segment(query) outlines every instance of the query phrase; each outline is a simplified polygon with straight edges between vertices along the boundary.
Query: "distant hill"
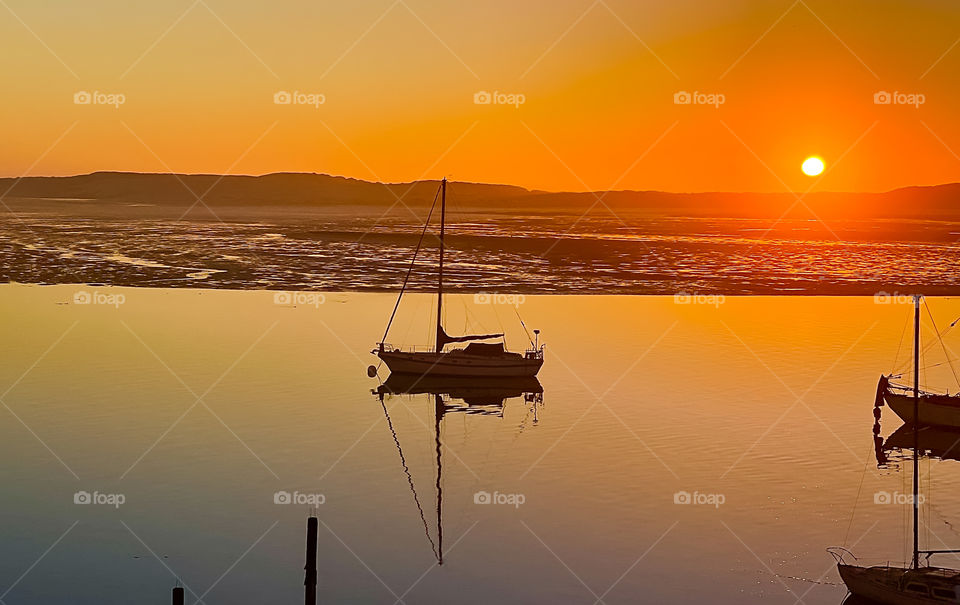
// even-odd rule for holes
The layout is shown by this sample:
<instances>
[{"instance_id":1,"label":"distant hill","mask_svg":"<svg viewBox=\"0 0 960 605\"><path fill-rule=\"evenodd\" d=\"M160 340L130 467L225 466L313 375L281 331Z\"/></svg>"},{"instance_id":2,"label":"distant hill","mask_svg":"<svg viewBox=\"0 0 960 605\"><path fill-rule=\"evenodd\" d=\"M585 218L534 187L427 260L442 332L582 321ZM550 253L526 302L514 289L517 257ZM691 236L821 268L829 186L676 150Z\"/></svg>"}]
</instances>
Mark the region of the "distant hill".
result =
<instances>
[{"instance_id":1,"label":"distant hill","mask_svg":"<svg viewBox=\"0 0 960 605\"><path fill-rule=\"evenodd\" d=\"M792 206L790 218L837 217L960 220L960 183L923 187L909 187L882 193L809 193L800 204L792 194L724 193L674 193L651 191L619 191L584 193L534 191L508 185L452 182L448 193L457 206L481 210L581 213L592 207L602 213L605 206L617 212L637 212L661 215L732 217L779 217ZM0 191L10 190L5 197L23 200L64 198L88 200L105 204L128 203L179 206L190 206L200 195L209 206L304 207L360 206L389 208L400 198L411 208L429 206L436 192L437 180L385 184L322 174L298 173L277 173L259 176L158 174L111 172L97 172L92 174L64 177L0 178Z\"/></svg>"},{"instance_id":2,"label":"distant hill","mask_svg":"<svg viewBox=\"0 0 960 605\"><path fill-rule=\"evenodd\" d=\"M277 173L260 176L231 175L130 173L118 172L97 172L92 174L64 177L27 177L18 181L12 178L0 179L0 191L13 186L7 197L30 198L66 198L96 200L106 202L131 202L178 205L191 205L201 194L205 202L218 205L361 205L390 206L400 197L409 205L422 205L431 202L438 186L438 181L420 181L412 183L384 184L331 175L300 173ZM525 189L509 186L456 183L458 199L465 203L483 202L487 200L514 199L533 193Z\"/></svg>"}]
</instances>

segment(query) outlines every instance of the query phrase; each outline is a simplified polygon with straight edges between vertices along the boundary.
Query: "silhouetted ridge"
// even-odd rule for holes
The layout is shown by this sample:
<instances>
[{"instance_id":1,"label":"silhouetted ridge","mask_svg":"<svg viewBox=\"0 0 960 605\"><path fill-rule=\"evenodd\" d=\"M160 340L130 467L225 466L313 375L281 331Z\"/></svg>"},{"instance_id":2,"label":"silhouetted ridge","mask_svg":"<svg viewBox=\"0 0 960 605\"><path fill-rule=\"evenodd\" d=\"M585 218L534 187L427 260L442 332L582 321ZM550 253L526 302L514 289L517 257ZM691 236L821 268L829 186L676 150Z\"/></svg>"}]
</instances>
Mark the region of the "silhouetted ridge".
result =
<instances>
[{"instance_id":1,"label":"silhouetted ridge","mask_svg":"<svg viewBox=\"0 0 960 605\"><path fill-rule=\"evenodd\" d=\"M960 184L902 188L883 193L809 193L800 204L792 193L674 193L654 191L614 191L590 193L538 191L507 185L455 182L453 196L459 206L479 209L551 211L581 213L592 207L594 213L632 211L663 215L727 217L779 217L792 207L787 216L791 218L911 218L960 219ZM439 180L429 180L406 183L375 183L347 177L308 173L274 173L260 176L196 174L97 172L92 174L63 177L0 178L0 185L9 198L40 199L63 198L110 203L137 203L190 206L200 195L209 206L288 206L311 207L348 206L391 207L400 199L412 209L430 205Z\"/></svg>"}]
</instances>

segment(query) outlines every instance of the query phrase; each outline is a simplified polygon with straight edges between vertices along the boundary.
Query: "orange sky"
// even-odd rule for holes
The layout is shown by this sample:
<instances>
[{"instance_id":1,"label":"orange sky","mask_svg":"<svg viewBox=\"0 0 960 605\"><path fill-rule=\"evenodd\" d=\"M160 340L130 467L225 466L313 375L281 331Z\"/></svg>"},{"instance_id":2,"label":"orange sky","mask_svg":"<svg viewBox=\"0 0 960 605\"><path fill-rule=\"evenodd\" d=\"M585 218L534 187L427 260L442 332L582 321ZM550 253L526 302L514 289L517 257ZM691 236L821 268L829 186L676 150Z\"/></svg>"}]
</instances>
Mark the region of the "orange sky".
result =
<instances>
[{"instance_id":1,"label":"orange sky","mask_svg":"<svg viewBox=\"0 0 960 605\"><path fill-rule=\"evenodd\" d=\"M430 0L359 0L341 4L310 1L176 0L160 3L94 0L80 4L7 0L10 11L0 6L1 68L7 76L0 111L5 136L0 151L0 175L71 174L108 170L246 173L310 171L392 181L448 176L460 180L509 183L550 190L643 189L682 191L885 190L902 186L960 181L960 119L955 106L960 93L960 4L954 1L800 0L655 1L651 0L488 0L476 3ZM280 90L323 95L323 105L274 104L274 94ZM77 91L123 94L121 106L73 103ZM474 103L478 91L523 94L521 106ZM673 103L677 91L724 95L721 106ZM875 92L922 94L923 105L874 104ZM819 180L802 175L799 164L811 153L825 158L829 171Z\"/></svg>"}]
</instances>

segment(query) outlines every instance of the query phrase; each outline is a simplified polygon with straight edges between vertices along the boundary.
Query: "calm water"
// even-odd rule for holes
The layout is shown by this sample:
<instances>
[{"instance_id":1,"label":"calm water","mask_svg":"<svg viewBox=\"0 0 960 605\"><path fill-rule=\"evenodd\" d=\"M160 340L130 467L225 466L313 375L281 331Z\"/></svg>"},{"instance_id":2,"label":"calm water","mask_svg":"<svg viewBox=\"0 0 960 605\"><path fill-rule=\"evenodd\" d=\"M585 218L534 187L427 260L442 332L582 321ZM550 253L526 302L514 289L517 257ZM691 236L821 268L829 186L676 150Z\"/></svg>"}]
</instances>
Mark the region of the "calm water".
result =
<instances>
[{"instance_id":1,"label":"calm water","mask_svg":"<svg viewBox=\"0 0 960 605\"><path fill-rule=\"evenodd\" d=\"M595 603L841 603L844 593L825 547L846 544L860 555L900 561L905 551L904 506L874 503L878 494L909 492L909 475L895 463L878 470L872 439L872 404L877 375L892 368L909 307L861 298L727 298L720 304L676 304L673 297L527 296L518 310L547 344L542 406L510 398L501 417L448 412L441 421L444 565L436 567L430 540L436 541L434 406L429 394L384 399L424 515L422 520L390 429L365 369L393 302L391 294L327 293L322 304L281 305L267 292L4 286L1 291L0 386L5 406L0 436L3 523L0 527L0 590L5 603L158 603L166 603L176 574L205 603L296 603L302 593L306 504L275 504L276 491L322 494L319 556L320 602L391 603ZM933 480L923 511L931 548L960 545L960 469L956 462L923 462ZM513 349L525 344L511 305L474 305L471 297L451 297L449 327L504 325ZM398 320L389 340L424 343L431 298L416 294ZM960 300L929 300L941 329L960 314ZM520 506L474 503L477 491L523 496ZM76 492L123 495L122 505L73 503ZM925 380L949 388L949 369L938 365ZM712 503L676 504L678 491ZM901 423L884 409L884 436ZM78 289L96 304L74 304ZM929 350L930 364L942 361L942 351Z\"/></svg>"}]
</instances>

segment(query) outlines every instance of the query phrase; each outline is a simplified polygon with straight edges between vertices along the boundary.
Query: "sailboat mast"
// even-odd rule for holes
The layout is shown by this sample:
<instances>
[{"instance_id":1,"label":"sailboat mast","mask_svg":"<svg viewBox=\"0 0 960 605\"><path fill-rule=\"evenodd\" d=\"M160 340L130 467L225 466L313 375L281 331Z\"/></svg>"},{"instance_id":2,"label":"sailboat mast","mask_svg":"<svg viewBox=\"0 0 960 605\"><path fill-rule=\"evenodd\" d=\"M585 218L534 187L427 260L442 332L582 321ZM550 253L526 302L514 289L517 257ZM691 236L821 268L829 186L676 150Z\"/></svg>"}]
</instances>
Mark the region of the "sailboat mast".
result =
<instances>
[{"instance_id":1,"label":"sailboat mast","mask_svg":"<svg viewBox=\"0 0 960 605\"><path fill-rule=\"evenodd\" d=\"M914 300L915 305L914 348L914 378L913 397L914 401L913 412L913 499L913 551L912 568L917 569L919 565L919 543L918 539L919 527L919 458L918 451L919 447L918 438L919 410L919 347L920 325L920 295L915 295Z\"/></svg>"},{"instance_id":2,"label":"sailboat mast","mask_svg":"<svg viewBox=\"0 0 960 605\"><path fill-rule=\"evenodd\" d=\"M436 352L440 353L443 347L442 334L443 334L442 323L443 277L445 218L446 178L443 178L441 186L441 211L440 234L438 284L437 318L436 327Z\"/></svg>"},{"instance_id":3,"label":"sailboat mast","mask_svg":"<svg viewBox=\"0 0 960 605\"><path fill-rule=\"evenodd\" d=\"M441 453L442 455L440 434L441 432L441 421L445 410L441 394L435 394L435 423L436 445L437 473L436 485L437 501L437 525L438 545L437 552L439 565L443 565L443 540L442 517L442 487L441 482L442 462Z\"/></svg>"}]
</instances>

